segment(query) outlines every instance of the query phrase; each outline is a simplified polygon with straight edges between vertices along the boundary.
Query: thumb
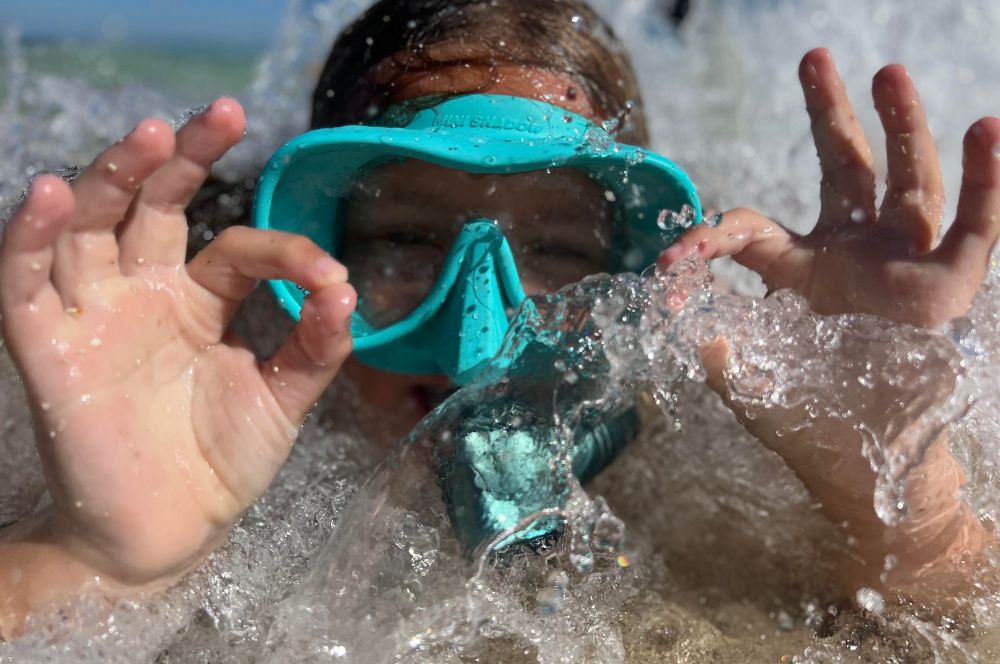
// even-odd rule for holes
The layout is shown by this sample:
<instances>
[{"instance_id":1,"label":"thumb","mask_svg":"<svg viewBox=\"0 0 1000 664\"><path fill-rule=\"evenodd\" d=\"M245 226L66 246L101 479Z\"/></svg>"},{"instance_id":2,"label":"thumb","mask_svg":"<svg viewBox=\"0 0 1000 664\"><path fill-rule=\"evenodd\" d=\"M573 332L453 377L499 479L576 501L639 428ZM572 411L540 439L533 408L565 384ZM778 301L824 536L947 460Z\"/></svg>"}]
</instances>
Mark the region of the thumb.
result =
<instances>
[{"instance_id":1,"label":"thumb","mask_svg":"<svg viewBox=\"0 0 1000 664\"><path fill-rule=\"evenodd\" d=\"M714 391L725 398L728 392L724 375L724 371L729 353L729 347L727 341L721 336L699 347L699 352L702 364L706 372L706 384Z\"/></svg>"},{"instance_id":2,"label":"thumb","mask_svg":"<svg viewBox=\"0 0 1000 664\"><path fill-rule=\"evenodd\" d=\"M272 358L260 363L261 376L288 419L297 424L303 421L322 393L332 381L352 349L352 340L350 332L350 318L358 300L353 288L346 283L337 283L311 293L306 299L301 312L300 321L284 344Z\"/></svg>"}]
</instances>

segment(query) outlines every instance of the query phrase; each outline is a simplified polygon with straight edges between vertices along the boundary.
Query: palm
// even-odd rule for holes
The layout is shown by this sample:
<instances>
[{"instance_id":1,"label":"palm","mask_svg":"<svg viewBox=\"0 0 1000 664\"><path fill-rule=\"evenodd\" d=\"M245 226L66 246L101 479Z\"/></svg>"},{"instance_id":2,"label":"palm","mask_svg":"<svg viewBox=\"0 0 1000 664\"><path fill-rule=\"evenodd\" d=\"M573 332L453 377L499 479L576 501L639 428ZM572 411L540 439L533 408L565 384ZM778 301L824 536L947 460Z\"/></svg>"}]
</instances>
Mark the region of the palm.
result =
<instances>
[{"instance_id":1,"label":"palm","mask_svg":"<svg viewBox=\"0 0 1000 664\"><path fill-rule=\"evenodd\" d=\"M54 473L53 496L60 505L73 507L64 511L65 518L96 538L126 545L123 539L150 538L149 546L169 552L176 545L191 549L209 525L222 525L249 502L269 480L283 456L265 453L276 429L283 431L290 423L275 422L274 410L261 412L253 402L270 394L261 383L253 357L237 349L210 345L219 341L222 320L203 317L203 329L192 329L184 323L193 319L194 302L174 299L173 292L192 286L184 272L162 281L129 277L101 284L92 304L78 314L57 312L55 319L37 321L57 343L21 343L17 337L8 341L15 348L24 348L18 359L39 401L37 430L41 444L51 449L50 474ZM226 443L237 436L244 454L259 461L247 472L234 473ZM215 404L211 414L196 406L200 401ZM242 412L255 416L251 423L238 416ZM225 378L241 389L226 389Z\"/></svg>"},{"instance_id":2,"label":"palm","mask_svg":"<svg viewBox=\"0 0 1000 664\"><path fill-rule=\"evenodd\" d=\"M889 186L877 211L871 150L851 108L828 52L819 48L805 56L799 70L823 174L820 217L813 232L800 237L750 209L728 211L718 227L700 226L687 233L660 258L663 266L695 251L705 259L728 255L761 274L769 289L792 288L804 296L814 310L822 314L871 313L899 322L934 327L965 313L986 273L989 257L1000 230L1000 166L992 153L1000 138L1000 120L987 117L974 124L966 135L964 171L956 219L938 246L933 247L942 213L944 194L935 147L913 85L903 68L894 64L880 70L873 83L873 94L886 134Z\"/></svg>"},{"instance_id":3,"label":"palm","mask_svg":"<svg viewBox=\"0 0 1000 664\"><path fill-rule=\"evenodd\" d=\"M932 327L964 313L971 300L971 293L959 283L955 272L914 252L911 239L895 229L879 225L857 228L845 227L833 233L800 238L793 249L770 265L765 272L774 287L791 287L805 297L814 311L823 314L851 312L876 314L895 321Z\"/></svg>"},{"instance_id":4,"label":"palm","mask_svg":"<svg viewBox=\"0 0 1000 664\"><path fill-rule=\"evenodd\" d=\"M70 189L56 178L41 178L9 226L0 255L4 336L29 392L40 451L59 520L85 545L129 575L154 577L181 564L214 541L251 501L263 493L287 456L297 428L350 349L349 337L336 331L354 304L343 270L318 273L311 266L325 253L304 239L244 228L229 229L185 266L187 225L182 202L196 191L210 164L233 143L242 129L242 116L225 118L210 111L180 131L175 154L172 137L131 137L105 151ZM225 331L236 309L262 276L290 277L315 291L293 336L272 359L262 362ZM144 181L142 187L109 192L112 176ZM200 161L206 166L197 173L182 172Z\"/></svg>"}]
</instances>

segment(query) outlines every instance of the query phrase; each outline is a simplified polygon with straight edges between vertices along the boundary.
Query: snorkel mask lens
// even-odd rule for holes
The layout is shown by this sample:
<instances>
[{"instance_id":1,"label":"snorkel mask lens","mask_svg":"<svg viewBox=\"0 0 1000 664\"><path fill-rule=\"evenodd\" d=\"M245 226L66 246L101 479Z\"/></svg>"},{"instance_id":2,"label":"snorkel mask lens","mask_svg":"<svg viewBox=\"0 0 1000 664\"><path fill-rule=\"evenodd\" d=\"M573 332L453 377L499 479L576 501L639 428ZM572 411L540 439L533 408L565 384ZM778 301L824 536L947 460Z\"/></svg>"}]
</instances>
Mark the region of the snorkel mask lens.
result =
<instances>
[{"instance_id":1,"label":"snorkel mask lens","mask_svg":"<svg viewBox=\"0 0 1000 664\"><path fill-rule=\"evenodd\" d=\"M424 246L413 247L411 242L401 247L389 239L379 240L370 255L358 261L364 267L360 270L358 311L352 322L352 334L357 338L368 340L368 348L355 349L359 359L375 366L412 367L417 372L446 374L456 385L469 382L498 351L508 326L508 317L525 297L509 245L496 223L485 218L466 223L443 262L435 256L436 247L427 239ZM382 262L393 254L398 258L414 258L416 253L426 253L428 259L415 274L396 276L393 263ZM390 274L378 275L380 269L392 270ZM385 250L376 247L385 244Z\"/></svg>"},{"instance_id":2,"label":"snorkel mask lens","mask_svg":"<svg viewBox=\"0 0 1000 664\"><path fill-rule=\"evenodd\" d=\"M417 111L397 108L382 119L388 126L354 126L314 130L296 138L277 151L260 177L254 211L254 226L304 234L343 261L346 241L344 211L352 187L358 176L391 161L409 158L472 173L512 174L564 167L579 169L603 185L619 211L610 271L642 271L683 229L662 229L656 221L664 209L678 212L688 205L694 220L700 221L701 207L693 185L681 169L661 155L617 143L602 129L587 119L545 102L517 97L475 94L450 98L434 106ZM474 330L471 326L457 326L448 331L450 342L435 342L436 350L426 344L402 345L396 343L429 321L433 307L413 306L427 286L433 267L395 265L382 268L403 271L418 287L407 286L380 303L361 294L363 302L352 320L355 353L362 361L383 369L404 373L453 375L453 379L469 380L468 363L454 361L457 332ZM294 283L275 279L269 282L281 305L298 320L306 293ZM515 288L516 270L511 267L496 287L505 310L523 300L523 288ZM351 274L351 279L365 291L364 275ZM426 335L442 331L434 326L425 328Z\"/></svg>"}]
</instances>

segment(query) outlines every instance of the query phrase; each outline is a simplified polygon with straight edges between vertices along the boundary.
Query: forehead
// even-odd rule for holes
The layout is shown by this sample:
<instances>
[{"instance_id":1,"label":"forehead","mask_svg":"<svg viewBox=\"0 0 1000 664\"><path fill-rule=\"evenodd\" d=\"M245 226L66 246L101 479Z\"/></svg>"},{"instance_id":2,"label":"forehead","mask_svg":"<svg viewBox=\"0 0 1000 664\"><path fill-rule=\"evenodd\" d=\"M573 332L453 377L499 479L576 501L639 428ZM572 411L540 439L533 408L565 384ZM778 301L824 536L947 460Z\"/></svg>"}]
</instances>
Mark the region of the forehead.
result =
<instances>
[{"instance_id":1,"label":"forehead","mask_svg":"<svg viewBox=\"0 0 1000 664\"><path fill-rule=\"evenodd\" d=\"M374 67L370 75L376 83L392 85L391 103L398 103L422 97L448 95L454 96L473 93L501 94L545 101L587 118L597 123L603 120L580 82L565 73L536 66L491 61L491 53L486 46L471 44L464 40L447 40L428 46L419 58L420 65L413 67L414 53L406 51L399 52L385 59Z\"/></svg>"}]
</instances>

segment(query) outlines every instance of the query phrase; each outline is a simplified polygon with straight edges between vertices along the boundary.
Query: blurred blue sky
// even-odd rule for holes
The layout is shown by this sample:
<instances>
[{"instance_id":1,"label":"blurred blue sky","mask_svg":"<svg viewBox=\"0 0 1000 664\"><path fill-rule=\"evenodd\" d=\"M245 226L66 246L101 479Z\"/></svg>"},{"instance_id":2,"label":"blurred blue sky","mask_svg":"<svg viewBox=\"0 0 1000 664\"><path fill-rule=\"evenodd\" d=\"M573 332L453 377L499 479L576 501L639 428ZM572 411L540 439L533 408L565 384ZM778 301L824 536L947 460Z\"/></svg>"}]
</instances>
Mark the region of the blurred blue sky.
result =
<instances>
[{"instance_id":1,"label":"blurred blue sky","mask_svg":"<svg viewBox=\"0 0 1000 664\"><path fill-rule=\"evenodd\" d=\"M168 45L195 45L262 49L270 43L284 12L287 0L93 0L82 2L71 0L0 0L0 23L14 24L26 38L76 38L86 40L124 41Z\"/></svg>"}]
</instances>

